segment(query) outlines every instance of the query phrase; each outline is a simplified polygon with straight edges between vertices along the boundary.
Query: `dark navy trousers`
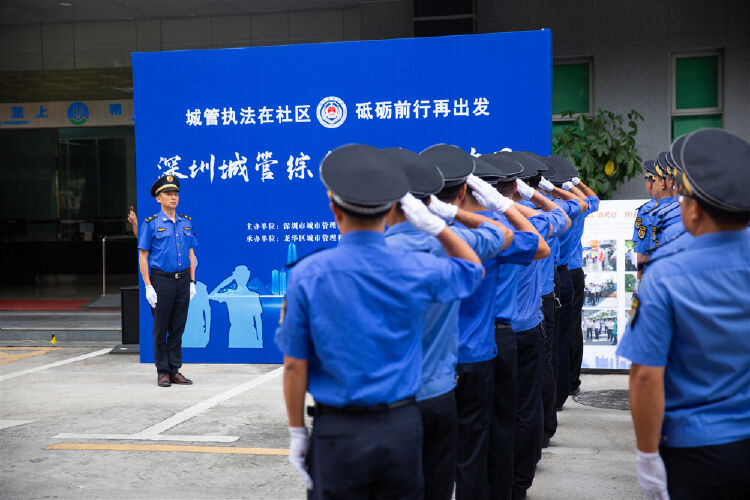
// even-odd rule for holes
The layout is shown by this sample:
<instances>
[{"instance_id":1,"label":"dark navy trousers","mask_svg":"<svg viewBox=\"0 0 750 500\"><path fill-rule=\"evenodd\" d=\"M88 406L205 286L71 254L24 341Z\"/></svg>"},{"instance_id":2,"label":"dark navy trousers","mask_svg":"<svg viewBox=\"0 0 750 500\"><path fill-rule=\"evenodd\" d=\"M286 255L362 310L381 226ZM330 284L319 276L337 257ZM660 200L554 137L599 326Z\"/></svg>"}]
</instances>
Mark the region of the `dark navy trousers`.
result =
<instances>
[{"instance_id":1,"label":"dark navy trousers","mask_svg":"<svg viewBox=\"0 0 750 500\"><path fill-rule=\"evenodd\" d=\"M327 413L316 416L314 420L308 456L308 469L313 481L313 490L308 490L308 499L410 499L419 500L423 499L422 452L422 418L416 404L411 404L389 410L358 414Z\"/></svg>"},{"instance_id":2,"label":"dark navy trousers","mask_svg":"<svg viewBox=\"0 0 750 500\"><path fill-rule=\"evenodd\" d=\"M554 329L555 333L554 343L555 353L553 360L555 364L556 390L557 390L556 405L559 409L563 406L570 392L570 360L569 356L570 338L570 327L572 312L573 286L571 276L567 266L558 266L556 274L556 295L560 300L561 306L555 313Z\"/></svg>"},{"instance_id":3,"label":"dark navy trousers","mask_svg":"<svg viewBox=\"0 0 750 500\"><path fill-rule=\"evenodd\" d=\"M515 333L518 347L518 393L516 409L516 422L514 438L514 453L513 472L514 480L512 496L514 498L525 495L526 490L530 487L533 481L540 447L540 437L542 393L543 361L542 327L541 323L534 328L524 331Z\"/></svg>"},{"instance_id":4,"label":"dark navy trousers","mask_svg":"<svg viewBox=\"0 0 750 500\"><path fill-rule=\"evenodd\" d=\"M570 271L573 289L573 297L571 309L571 324L569 348L570 375L569 390L571 392L575 391L581 384L580 377L583 351L582 316L582 309L584 297L585 281L583 269L579 268Z\"/></svg>"},{"instance_id":5,"label":"dark navy trousers","mask_svg":"<svg viewBox=\"0 0 750 500\"><path fill-rule=\"evenodd\" d=\"M447 393L416 402L421 414L423 427L423 442L422 452L424 484L424 499L429 500L451 500L455 480L457 436L457 413L454 390Z\"/></svg>"},{"instance_id":6,"label":"dark navy trousers","mask_svg":"<svg viewBox=\"0 0 750 500\"><path fill-rule=\"evenodd\" d=\"M492 399L492 413L490 425L490 435L488 457L488 470L490 498L498 500L508 500L511 496L513 481L514 439L516 412L516 404L518 389L518 360L517 341L511 326L503 323L495 323L495 337L498 353L495 359L493 392Z\"/></svg>"},{"instance_id":7,"label":"dark navy trousers","mask_svg":"<svg viewBox=\"0 0 750 500\"><path fill-rule=\"evenodd\" d=\"M457 365L458 384L455 392L458 416L458 438L456 480L456 500L486 499L488 494L488 474L487 467L490 421L492 413L492 400L494 376L494 360Z\"/></svg>"},{"instance_id":8,"label":"dark navy trousers","mask_svg":"<svg viewBox=\"0 0 750 500\"><path fill-rule=\"evenodd\" d=\"M550 438L555 434L557 426L556 405L556 382L553 359L554 353L554 333L555 311L555 298L553 292L542 297L542 312L544 317L543 324L544 343L543 348L543 362L544 360L542 395L542 413L543 417L542 434L543 438Z\"/></svg>"},{"instance_id":9,"label":"dark navy trousers","mask_svg":"<svg viewBox=\"0 0 750 500\"><path fill-rule=\"evenodd\" d=\"M189 272L183 272L180 278L166 277L152 272L150 276L151 283L157 295L157 302L156 307L152 308L153 324L154 359L158 374L176 375L182 365L182 353L181 348L182 336L186 322L189 303L190 283Z\"/></svg>"}]
</instances>

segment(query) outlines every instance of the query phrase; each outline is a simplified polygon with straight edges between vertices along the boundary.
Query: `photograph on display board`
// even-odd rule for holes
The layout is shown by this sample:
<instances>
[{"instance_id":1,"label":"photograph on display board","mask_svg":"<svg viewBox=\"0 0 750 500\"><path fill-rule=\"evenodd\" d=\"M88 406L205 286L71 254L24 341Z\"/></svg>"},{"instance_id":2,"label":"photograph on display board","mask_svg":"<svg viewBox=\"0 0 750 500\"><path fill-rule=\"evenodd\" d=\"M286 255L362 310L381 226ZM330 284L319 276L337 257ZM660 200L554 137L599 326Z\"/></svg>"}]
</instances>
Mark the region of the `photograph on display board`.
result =
<instances>
[{"instance_id":1,"label":"photograph on display board","mask_svg":"<svg viewBox=\"0 0 750 500\"><path fill-rule=\"evenodd\" d=\"M637 271L637 255L635 249L635 242L631 240L625 240L625 247L626 251L625 256L625 272L633 272Z\"/></svg>"},{"instance_id":2,"label":"photograph on display board","mask_svg":"<svg viewBox=\"0 0 750 500\"><path fill-rule=\"evenodd\" d=\"M618 326L617 311L613 309L597 310L588 310L584 309L582 312L582 332L585 345L617 345Z\"/></svg>"},{"instance_id":3,"label":"photograph on display board","mask_svg":"<svg viewBox=\"0 0 750 500\"><path fill-rule=\"evenodd\" d=\"M584 298L583 307L589 307L612 308L617 308L617 288L614 273L585 273L585 279Z\"/></svg>"},{"instance_id":4,"label":"photograph on display board","mask_svg":"<svg viewBox=\"0 0 750 500\"><path fill-rule=\"evenodd\" d=\"M596 272L609 271L617 271L616 253L616 240L589 240L583 247L583 251L582 258L584 271Z\"/></svg>"}]
</instances>

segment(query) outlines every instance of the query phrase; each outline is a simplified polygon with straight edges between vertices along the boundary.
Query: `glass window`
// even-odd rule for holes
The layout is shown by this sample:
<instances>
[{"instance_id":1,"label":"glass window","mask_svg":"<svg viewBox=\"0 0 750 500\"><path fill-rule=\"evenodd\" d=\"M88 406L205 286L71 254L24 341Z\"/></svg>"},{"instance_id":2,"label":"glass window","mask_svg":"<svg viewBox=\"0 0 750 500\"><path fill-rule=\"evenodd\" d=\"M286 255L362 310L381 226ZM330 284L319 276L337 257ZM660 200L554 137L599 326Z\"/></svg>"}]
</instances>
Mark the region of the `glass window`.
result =
<instances>
[{"instance_id":1,"label":"glass window","mask_svg":"<svg viewBox=\"0 0 750 500\"><path fill-rule=\"evenodd\" d=\"M572 62L570 63L555 63L553 67L553 79L552 112L554 117L559 117L563 112L570 111L577 113L590 113L592 108L590 87L591 77L591 62Z\"/></svg>"},{"instance_id":2,"label":"glass window","mask_svg":"<svg viewBox=\"0 0 750 500\"><path fill-rule=\"evenodd\" d=\"M699 53L672 54L672 95L671 118L671 136L673 140L680 136L694 131L701 128L722 128L723 121L722 110L722 60L720 51L706 51Z\"/></svg>"}]
</instances>

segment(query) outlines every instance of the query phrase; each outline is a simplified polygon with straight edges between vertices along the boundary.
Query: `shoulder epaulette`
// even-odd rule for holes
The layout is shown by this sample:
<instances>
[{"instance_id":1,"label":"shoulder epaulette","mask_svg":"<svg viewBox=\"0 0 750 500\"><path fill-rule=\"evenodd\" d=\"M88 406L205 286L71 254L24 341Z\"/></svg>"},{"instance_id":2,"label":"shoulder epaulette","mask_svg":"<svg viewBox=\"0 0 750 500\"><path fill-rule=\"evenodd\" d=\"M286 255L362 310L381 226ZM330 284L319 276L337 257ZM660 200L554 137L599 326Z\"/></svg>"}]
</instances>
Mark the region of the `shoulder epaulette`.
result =
<instances>
[{"instance_id":1,"label":"shoulder epaulette","mask_svg":"<svg viewBox=\"0 0 750 500\"><path fill-rule=\"evenodd\" d=\"M646 214L649 214L656 209L660 207L660 205L655 205L653 206L644 212L644 216Z\"/></svg>"},{"instance_id":2,"label":"shoulder epaulette","mask_svg":"<svg viewBox=\"0 0 750 500\"><path fill-rule=\"evenodd\" d=\"M155 214L145 219L145 222L149 222L157 218L158 214Z\"/></svg>"},{"instance_id":3,"label":"shoulder epaulette","mask_svg":"<svg viewBox=\"0 0 750 500\"><path fill-rule=\"evenodd\" d=\"M675 255L681 252L685 248L678 248L673 251L664 250L665 246L669 243L673 241L675 237L667 242L663 245L649 249L648 256L649 254L649 259L643 262L639 263L638 268L639 271L646 271L649 266L655 262ZM652 255L657 249L661 252L659 255L653 256Z\"/></svg>"},{"instance_id":4,"label":"shoulder epaulette","mask_svg":"<svg viewBox=\"0 0 750 500\"><path fill-rule=\"evenodd\" d=\"M191 221L193 219L189 216L184 214L177 214L181 217Z\"/></svg>"},{"instance_id":5,"label":"shoulder epaulette","mask_svg":"<svg viewBox=\"0 0 750 500\"><path fill-rule=\"evenodd\" d=\"M652 202L652 200L649 200L647 201L638 207L637 207L636 211L638 211L642 208L648 204Z\"/></svg>"},{"instance_id":6,"label":"shoulder epaulette","mask_svg":"<svg viewBox=\"0 0 750 500\"><path fill-rule=\"evenodd\" d=\"M285 268L289 269L293 268L295 266L300 262L305 259L317 253L330 248L331 247L321 247L305 255L290 263L286 264Z\"/></svg>"}]
</instances>

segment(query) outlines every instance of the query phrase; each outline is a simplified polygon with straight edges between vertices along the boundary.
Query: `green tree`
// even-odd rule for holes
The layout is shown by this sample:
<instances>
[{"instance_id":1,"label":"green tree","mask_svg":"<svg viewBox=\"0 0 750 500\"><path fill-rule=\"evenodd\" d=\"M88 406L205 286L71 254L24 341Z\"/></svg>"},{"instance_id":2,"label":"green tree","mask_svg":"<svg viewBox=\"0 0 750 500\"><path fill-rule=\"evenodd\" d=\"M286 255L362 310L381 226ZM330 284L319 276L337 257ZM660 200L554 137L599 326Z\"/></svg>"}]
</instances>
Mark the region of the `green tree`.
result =
<instances>
[{"instance_id":1,"label":"green tree","mask_svg":"<svg viewBox=\"0 0 750 500\"><path fill-rule=\"evenodd\" d=\"M638 121L643 121L643 116L633 109L627 115L627 129L623 127L625 119L622 115L599 108L595 114L574 116L572 111L563 112L563 117L574 117L573 121L553 136L553 152L566 158L578 167L581 179L604 199L608 199L616 188L627 179L633 178L640 170L642 161L638 154L634 141L638 130Z\"/></svg>"}]
</instances>

